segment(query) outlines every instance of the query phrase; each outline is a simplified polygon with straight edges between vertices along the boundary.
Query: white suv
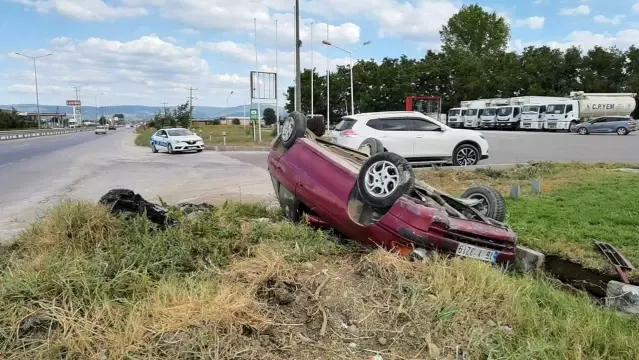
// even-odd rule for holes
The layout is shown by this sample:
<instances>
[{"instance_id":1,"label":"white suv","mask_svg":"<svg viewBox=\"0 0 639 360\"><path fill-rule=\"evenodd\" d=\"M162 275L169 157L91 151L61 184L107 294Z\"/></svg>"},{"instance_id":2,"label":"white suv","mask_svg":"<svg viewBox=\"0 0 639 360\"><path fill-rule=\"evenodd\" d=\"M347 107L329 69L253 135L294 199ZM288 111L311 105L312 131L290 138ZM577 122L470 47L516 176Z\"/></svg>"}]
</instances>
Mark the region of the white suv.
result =
<instances>
[{"instance_id":1,"label":"white suv","mask_svg":"<svg viewBox=\"0 0 639 360\"><path fill-rule=\"evenodd\" d=\"M402 156L414 165L421 165L438 164L451 162L457 166L469 166L478 164L480 160L488 158L489 145L481 133L473 130L453 129L442 123L418 112L396 111L386 112L364 113L344 117L331 133L333 142L354 149L364 149L365 140L372 138L380 140L386 151L394 152Z\"/></svg>"}]
</instances>

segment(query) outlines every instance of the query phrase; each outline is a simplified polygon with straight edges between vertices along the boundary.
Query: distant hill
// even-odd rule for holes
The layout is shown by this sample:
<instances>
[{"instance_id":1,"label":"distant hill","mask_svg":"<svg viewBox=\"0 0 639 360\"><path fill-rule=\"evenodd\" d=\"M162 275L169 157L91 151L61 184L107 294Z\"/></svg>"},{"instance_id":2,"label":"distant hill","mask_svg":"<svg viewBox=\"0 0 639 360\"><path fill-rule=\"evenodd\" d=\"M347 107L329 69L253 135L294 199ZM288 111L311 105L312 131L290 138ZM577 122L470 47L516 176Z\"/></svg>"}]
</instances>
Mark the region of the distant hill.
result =
<instances>
[{"instance_id":1,"label":"distant hill","mask_svg":"<svg viewBox=\"0 0 639 360\"><path fill-rule=\"evenodd\" d=\"M137 120L144 120L152 118L163 107L159 106L155 107L138 105L115 105L104 108L97 108L98 112L98 118L103 112L105 116L111 116L114 114L124 114L126 119ZM199 106L194 106L193 118L213 118L222 116L231 117L239 117L244 116L244 109L246 109L246 116L249 116L250 104L226 108L224 107ZM71 117L73 108L66 106L40 105L40 113L54 113L58 111L61 113L65 113ZM0 109L11 109L12 107L21 112L36 112L38 107L34 104L9 104L7 105L0 105ZM88 119L95 119L96 115L96 106L82 106L83 118ZM284 117L287 113L283 106L280 106L280 115ZM261 104L261 111L267 107L275 108L275 105Z\"/></svg>"}]
</instances>

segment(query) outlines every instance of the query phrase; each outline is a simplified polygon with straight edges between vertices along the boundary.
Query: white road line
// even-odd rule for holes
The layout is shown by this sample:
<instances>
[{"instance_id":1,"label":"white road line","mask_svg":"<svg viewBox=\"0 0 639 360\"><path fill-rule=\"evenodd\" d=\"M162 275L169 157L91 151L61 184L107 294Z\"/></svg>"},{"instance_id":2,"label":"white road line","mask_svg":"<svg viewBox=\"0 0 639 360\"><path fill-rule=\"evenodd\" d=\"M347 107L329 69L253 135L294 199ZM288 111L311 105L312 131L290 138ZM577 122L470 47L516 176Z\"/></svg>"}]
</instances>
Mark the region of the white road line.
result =
<instances>
[{"instance_id":1,"label":"white road line","mask_svg":"<svg viewBox=\"0 0 639 360\"><path fill-rule=\"evenodd\" d=\"M0 165L0 168L13 164L11 163L5 163L7 164Z\"/></svg>"}]
</instances>

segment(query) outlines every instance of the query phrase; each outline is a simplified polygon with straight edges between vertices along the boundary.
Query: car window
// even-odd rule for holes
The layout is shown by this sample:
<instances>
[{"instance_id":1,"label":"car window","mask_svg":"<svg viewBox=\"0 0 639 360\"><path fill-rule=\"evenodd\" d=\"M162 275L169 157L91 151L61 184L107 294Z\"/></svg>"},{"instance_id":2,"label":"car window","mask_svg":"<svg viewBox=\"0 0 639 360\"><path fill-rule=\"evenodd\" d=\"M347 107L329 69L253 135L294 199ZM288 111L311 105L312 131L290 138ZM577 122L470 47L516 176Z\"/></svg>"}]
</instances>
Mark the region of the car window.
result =
<instances>
[{"instance_id":1,"label":"car window","mask_svg":"<svg viewBox=\"0 0 639 360\"><path fill-rule=\"evenodd\" d=\"M408 120L404 118L385 118L383 119L372 119L367 122L367 126L377 130L386 131L410 131Z\"/></svg>"},{"instance_id":2,"label":"car window","mask_svg":"<svg viewBox=\"0 0 639 360\"><path fill-rule=\"evenodd\" d=\"M348 118L344 117L340 123L336 126L334 130L338 131L342 131L352 129L352 128L357 121L357 120L350 118Z\"/></svg>"},{"instance_id":3,"label":"car window","mask_svg":"<svg viewBox=\"0 0 639 360\"><path fill-rule=\"evenodd\" d=\"M437 125L427 120L423 119L410 118L408 119L407 119L409 126L409 130L412 131L435 131L440 129L440 126Z\"/></svg>"},{"instance_id":4,"label":"car window","mask_svg":"<svg viewBox=\"0 0 639 360\"><path fill-rule=\"evenodd\" d=\"M172 130L167 130L169 136L185 136L192 135L194 134L190 131L186 129L170 129Z\"/></svg>"},{"instance_id":5,"label":"car window","mask_svg":"<svg viewBox=\"0 0 639 360\"><path fill-rule=\"evenodd\" d=\"M566 113L567 113L573 110L573 105L569 104L570 105L567 105L566 109Z\"/></svg>"},{"instance_id":6,"label":"car window","mask_svg":"<svg viewBox=\"0 0 639 360\"><path fill-rule=\"evenodd\" d=\"M157 136L161 136L166 134L167 133L163 130L159 130L157 133Z\"/></svg>"}]
</instances>

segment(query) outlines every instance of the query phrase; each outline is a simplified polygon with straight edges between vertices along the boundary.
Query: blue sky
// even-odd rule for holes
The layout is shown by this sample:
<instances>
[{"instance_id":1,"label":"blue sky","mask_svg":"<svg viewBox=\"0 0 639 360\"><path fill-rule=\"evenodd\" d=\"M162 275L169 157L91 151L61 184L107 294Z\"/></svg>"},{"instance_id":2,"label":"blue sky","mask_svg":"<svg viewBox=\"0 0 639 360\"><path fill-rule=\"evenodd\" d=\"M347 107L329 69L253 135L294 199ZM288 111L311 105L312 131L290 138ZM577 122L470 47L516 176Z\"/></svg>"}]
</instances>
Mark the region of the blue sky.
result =
<instances>
[{"instance_id":1,"label":"blue sky","mask_svg":"<svg viewBox=\"0 0 639 360\"><path fill-rule=\"evenodd\" d=\"M82 84L82 97L85 104L136 104L157 106L163 102L175 104L185 101L189 85L197 88L197 105L225 106L228 93L229 106L248 102L249 71L255 69L254 17L257 25L258 68L265 71L275 71L276 37L275 24L277 19L280 95L291 82L294 73L292 0L91 0L0 0L0 103L35 103L35 90L32 61L13 54L17 52L35 56L53 53L48 57L38 60L38 81L41 104L57 105L75 96L71 83ZM348 56L340 50L323 46L328 24L330 41L347 49L355 49L364 41L372 42L357 51L353 57L378 59L406 54L410 57L422 57L427 48L439 48L439 29L463 4L476 3L505 17L512 28L511 48L517 52L525 46L545 44L560 48L576 44L587 50L595 45L627 47L639 41L639 24L632 20L639 12L639 0L488 0L473 2L450 0L377 0L362 2L347 0L302 0L300 6L302 18L302 66L311 67L311 59L319 72L325 73L328 55L331 68L348 62Z\"/></svg>"}]
</instances>

